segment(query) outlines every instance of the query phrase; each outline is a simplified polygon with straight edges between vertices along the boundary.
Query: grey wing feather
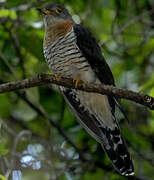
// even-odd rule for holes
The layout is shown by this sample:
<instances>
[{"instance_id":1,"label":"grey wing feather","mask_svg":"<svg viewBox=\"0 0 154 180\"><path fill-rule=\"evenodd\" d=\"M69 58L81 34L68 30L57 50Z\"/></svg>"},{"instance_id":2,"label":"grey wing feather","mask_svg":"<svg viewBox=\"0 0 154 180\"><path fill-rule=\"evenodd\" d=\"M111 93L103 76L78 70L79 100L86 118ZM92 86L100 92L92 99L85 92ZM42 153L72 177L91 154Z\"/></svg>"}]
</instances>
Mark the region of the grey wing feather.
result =
<instances>
[{"instance_id":1,"label":"grey wing feather","mask_svg":"<svg viewBox=\"0 0 154 180\"><path fill-rule=\"evenodd\" d=\"M104 139L104 136L101 131L98 127L99 127L99 123L95 117L83 107L80 103L80 101L76 95L75 90L70 89L68 88L60 87L60 89L65 99L71 108L74 114L76 115L77 119L82 125L89 133L89 134L93 137L100 143L102 143L102 139Z\"/></svg>"},{"instance_id":2,"label":"grey wing feather","mask_svg":"<svg viewBox=\"0 0 154 180\"><path fill-rule=\"evenodd\" d=\"M80 49L82 53L89 63L92 69L95 73L100 81L104 84L108 85L112 85L115 86L113 74L112 73L102 54L101 50L95 38L89 30L78 24L77 23L74 27L74 29L77 39L77 44ZM115 104L118 107L126 119L128 120L128 118L122 106L119 98L115 97L108 96L108 100L110 104L113 116L115 112Z\"/></svg>"}]
</instances>

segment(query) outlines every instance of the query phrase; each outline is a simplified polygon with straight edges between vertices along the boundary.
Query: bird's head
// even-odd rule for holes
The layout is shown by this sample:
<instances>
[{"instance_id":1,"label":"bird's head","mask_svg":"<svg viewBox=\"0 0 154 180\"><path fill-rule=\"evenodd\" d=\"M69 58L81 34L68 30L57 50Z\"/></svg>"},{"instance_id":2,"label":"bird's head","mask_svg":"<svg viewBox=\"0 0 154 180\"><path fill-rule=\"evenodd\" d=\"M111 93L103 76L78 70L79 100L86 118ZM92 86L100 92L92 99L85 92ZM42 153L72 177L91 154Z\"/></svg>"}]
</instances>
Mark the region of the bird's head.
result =
<instances>
[{"instance_id":1,"label":"bird's head","mask_svg":"<svg viewBox=\"0 0 154 180\"><path fill-rule=\"evenodd\" d=\"M69 20L73 21L71 16L66 8L61 5L55 4L50 4L42 8L38 8L37 10L38 10L43 14L44 18L45 27L51 26L56 24L61 23L65 21Z\"/></svg>"}]
</instances>

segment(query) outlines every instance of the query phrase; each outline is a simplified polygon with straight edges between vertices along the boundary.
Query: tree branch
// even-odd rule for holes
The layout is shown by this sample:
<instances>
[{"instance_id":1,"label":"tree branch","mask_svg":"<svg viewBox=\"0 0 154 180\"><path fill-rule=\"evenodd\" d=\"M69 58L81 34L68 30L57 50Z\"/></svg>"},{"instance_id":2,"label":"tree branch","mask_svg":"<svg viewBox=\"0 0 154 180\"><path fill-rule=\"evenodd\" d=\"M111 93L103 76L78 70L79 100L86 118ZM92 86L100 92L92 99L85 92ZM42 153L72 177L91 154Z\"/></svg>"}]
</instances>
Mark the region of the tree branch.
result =
<instances>
[{"instance_id":1,"label":"tree branch","mask_svg":"<svg viewBox=\"0 0 154 180\"><path fill-rule=\"evenodd\" d=\"M148 107L152 110L154 110L154 98L150 96L143 93L139 93L124 89L115 87L113 86L97 84L87 84L83 82L79 82L78 85L77 89L72 79L66 77L62 77L58 78L54 75L42 74L36 77L13 82L5 83L0 85L0 93L4 93L14 91L21 89L29 88L34 87L48 85L51 83L54 84L67 87L68 88L76 89L81 90L88 92L91 92L113 96L120 98L124 98L130 100Z\"/></svg>"}]
</instances>

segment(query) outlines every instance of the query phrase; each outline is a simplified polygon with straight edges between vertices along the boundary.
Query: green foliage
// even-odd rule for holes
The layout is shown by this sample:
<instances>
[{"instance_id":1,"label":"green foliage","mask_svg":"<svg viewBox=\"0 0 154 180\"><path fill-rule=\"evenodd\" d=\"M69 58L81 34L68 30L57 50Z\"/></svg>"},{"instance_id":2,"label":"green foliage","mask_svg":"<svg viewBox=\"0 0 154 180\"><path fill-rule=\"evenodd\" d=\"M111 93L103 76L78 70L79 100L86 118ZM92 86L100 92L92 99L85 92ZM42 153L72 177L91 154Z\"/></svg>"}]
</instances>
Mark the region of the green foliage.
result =
<instances>
[{"instance_id":1,"label":"green foliage","mask_svg":"<svg viewBox=\"0 0 154 180\"><path fill-rule=\"evenodd\" d=\"M6 148L6 144L4 140L0 140L0 157L2 157L2 156L7 154L8 153L8 149Z\"/></svg>"},{"instance_id":2,"label":"green foliage","mask_svg":"<svg viewBox=\"0 0 154 180\"><path fill-rule=\"evenodd\" d=\"M1 94L0 97L1 102L0 105L0 112L1 116L5 117L6 115L7 117L9 113L10 115L11 109L12 108L10 103L9 96L6 94Z\"/></svg>"},{"instance_id":3,"label":"green foliage","mask_svg":"<svg viewBox=\"0 0 154 180\"><path fill-rule=\"evenodd\" d=\"M0 180L7 180L4 176L0 175Z\"/></svg>"}]
</instances>

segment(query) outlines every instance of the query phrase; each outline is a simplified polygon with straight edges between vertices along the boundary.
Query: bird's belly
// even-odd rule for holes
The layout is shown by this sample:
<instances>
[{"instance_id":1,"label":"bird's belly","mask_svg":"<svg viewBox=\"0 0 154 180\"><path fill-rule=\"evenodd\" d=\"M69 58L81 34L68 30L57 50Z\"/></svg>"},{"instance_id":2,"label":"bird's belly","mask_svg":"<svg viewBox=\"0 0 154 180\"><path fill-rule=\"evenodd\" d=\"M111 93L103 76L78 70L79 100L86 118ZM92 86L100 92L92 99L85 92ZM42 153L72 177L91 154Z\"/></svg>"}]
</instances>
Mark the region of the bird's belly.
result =
<instances>
[{"instance_id":1,"label":"bird's belly","mask_svg":"<svg viewBox=\"0 0 154 180\"><path fill-rule=\"evenodd\" d=\"M77 63L73 63L72 60L68 61L67 63L63 63L63 66L58 68L59 67L53 67L53 72L56 73L60 73L64 76L71 78L75 78L80 79L87 83L96 83L98 80L96 76L92 70L88 63L78 63L78 65L75 64Z\"/></svg>"},{"instance_id":2,"label":"bird's belly","mask_svg":"<svg viewBox=\"0 0 154 180\"><path fill-rule=\"evenodd\" d=\"M62 52L57 49L55 53L47 53L46 58L46 60L51 71L55 74L60 74L65 77L73 78L77 78L82 80L87 83L100 83L99 79L97 77L93 71L87 60L83 57L81 53L75 49L73 51L73 55L71 51L65 51L64 55ZM108 96L98 94L96 93L89 93L77 90L73 90L73 91L80 102L82 106L87 108L89 112L91 112L99 121L105 125L107 125L112 128L113 120L111 111L107 97Z\"/></svg>"},{"instance_id":3,"label":"bird's belly","mask_svg":"<svg viewBox=\"0 0 154 180\"><path fill-rule=\"evenodd\" d=\"M73 49L72 52L68 51L69 52L62 53L61 50L59 52L57 49L56 53L47 53L45 54L46 60L48 64L50 70L55 74L61 74L65 77L73 78L77 78L82 80L86 82L87 83L96 83L98 80L96 76L88 62L81 54L81 53L77 51L79 50ZM68 53L68 57L67 55Z\"/></svg>"}]
</instances>

